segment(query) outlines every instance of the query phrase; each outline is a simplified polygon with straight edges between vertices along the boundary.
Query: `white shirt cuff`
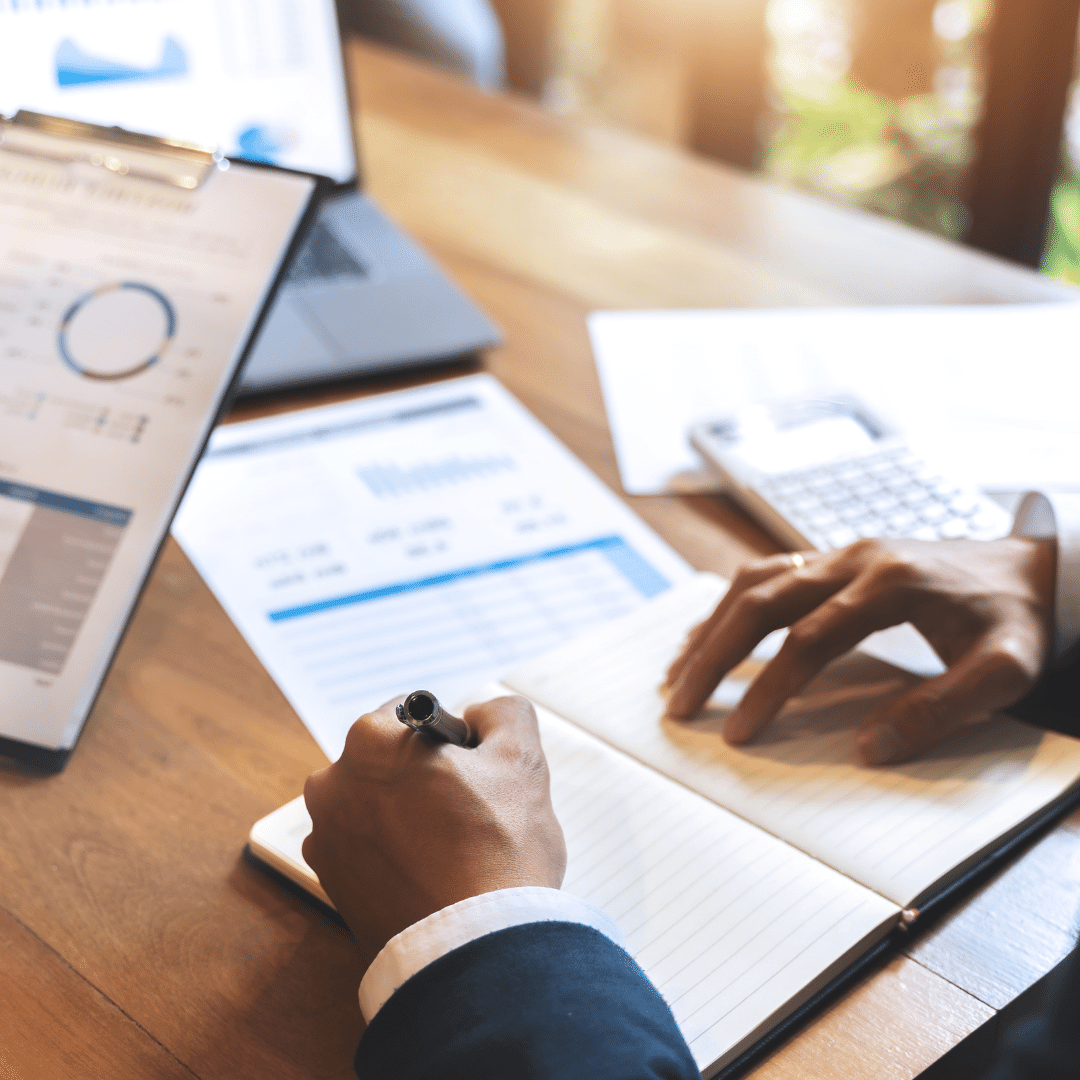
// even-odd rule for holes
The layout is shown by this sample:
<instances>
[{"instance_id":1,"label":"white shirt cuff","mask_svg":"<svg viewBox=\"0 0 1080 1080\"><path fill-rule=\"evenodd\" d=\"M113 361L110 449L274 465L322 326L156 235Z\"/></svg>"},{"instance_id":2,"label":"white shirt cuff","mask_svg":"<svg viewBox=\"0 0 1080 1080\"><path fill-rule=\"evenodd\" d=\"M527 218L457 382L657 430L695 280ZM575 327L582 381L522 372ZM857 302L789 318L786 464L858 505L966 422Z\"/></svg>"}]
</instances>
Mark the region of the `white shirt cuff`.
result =
<instances>
[{"instance_id":1,"label":"white shirt cuff","mask_svg":"<svg viewBox=\"0 0 1080 1080\"><path fill-rule=\"evenodd\" d=\"M1013 535L1025 537L1058 537L1057 576L1055 594L1055 658L1059 658L1080 641L1080 494L1072 494L1029 492L1022 498L1015 515Z\"/></svg>"},{"instance_id":2,"label":"white shirt cuff","mask_svg":"<svg viewBox=\"0 0 1080 1080\"><path fill-rule=\"evenodd\" d=\"M530 923L552 921L579 923L596 929L621 947L625 947L621 933L609 915L585 901L556 889L537 887L523 887L496 891L468 898L439 911L405 929L384 946L363 977L359 990L360 1008L368 1024L396 990L426 966L455 949L496 931Z\"/></svg>"}]
</instances>

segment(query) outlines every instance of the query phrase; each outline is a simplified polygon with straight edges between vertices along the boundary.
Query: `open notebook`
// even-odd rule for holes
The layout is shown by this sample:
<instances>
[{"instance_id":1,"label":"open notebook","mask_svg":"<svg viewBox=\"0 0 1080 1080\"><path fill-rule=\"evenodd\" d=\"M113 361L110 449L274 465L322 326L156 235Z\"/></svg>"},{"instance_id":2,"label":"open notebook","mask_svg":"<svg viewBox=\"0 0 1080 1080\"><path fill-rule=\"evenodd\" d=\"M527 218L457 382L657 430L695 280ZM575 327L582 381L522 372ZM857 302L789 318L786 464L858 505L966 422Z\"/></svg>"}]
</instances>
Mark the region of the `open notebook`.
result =
<instances>
[{"instance_id":1,"label":"open notebook","mask_svg":"<svg viewBox=\"0 0 1080 1080\"><path fill-rule=\"evenodd\" d=\"M605 909L625 932L628 948L666 998L705 1076L719 1072L922 906L1028 825L1068 801L1080 777L1080 742L1000 716L963 732L914 763L881 770L854 765L854 730L868 710L909 685L913 676L858 652L831 666L750 747L730 748L717 734L725 710L716 706L692 726L665 722L657 686L690 627L707 615L726 585L720 578L702 573L632 614L521 667L475 696L476 701L514 691L535 702L551 770L553 799L570 852L564 888ZM310 822L300 798L258 822L249 837L254 854L326 901L299 851Z\"/></svg>"}]
</instances>

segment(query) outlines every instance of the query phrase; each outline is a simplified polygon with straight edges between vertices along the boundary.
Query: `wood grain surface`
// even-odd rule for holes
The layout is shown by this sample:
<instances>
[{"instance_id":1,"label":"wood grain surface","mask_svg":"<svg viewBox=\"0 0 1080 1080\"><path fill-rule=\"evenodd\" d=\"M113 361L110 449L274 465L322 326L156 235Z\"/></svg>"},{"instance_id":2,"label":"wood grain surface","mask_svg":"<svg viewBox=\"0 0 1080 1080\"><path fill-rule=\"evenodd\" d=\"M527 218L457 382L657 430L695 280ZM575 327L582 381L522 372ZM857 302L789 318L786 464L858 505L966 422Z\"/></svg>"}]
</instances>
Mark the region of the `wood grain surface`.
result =
<instances>
[{"instance_id":1,"label":"wood grain surface","mask_svg":"<svg viewBox=\"0 0 1080 1080\"><path fill-rule=\"evenodd\" d=\"M0 1077L203 1078L346 1078L361 1025L355 991L367 958L345 932L241 859L246 833L256 819L295 795L323 755L177 546L167 543L89 722L64 774L46 777L9 763L0 765ZM607 483L617 486L615 463L583 319L593 306L869 303L1051 299L1069 295L1064 286L897 226L839 210L614 131L574 127L519 101L490 97L400 59L358 45L352 51L371 189L498 321L507 340L485 360L490 369ZM912 1077L985 1021L1061 956L1080 897L1080 826L1072 823L1051 833L940 928L840 1002L754 1073L763 1077L848 1076ZM745 556L774 545L728 503L699 497L629 500L636 510L697 566L730 573ZM462 366L244 405L237 417L333 400L470 369Z\"/></svg>"}]
</instances>

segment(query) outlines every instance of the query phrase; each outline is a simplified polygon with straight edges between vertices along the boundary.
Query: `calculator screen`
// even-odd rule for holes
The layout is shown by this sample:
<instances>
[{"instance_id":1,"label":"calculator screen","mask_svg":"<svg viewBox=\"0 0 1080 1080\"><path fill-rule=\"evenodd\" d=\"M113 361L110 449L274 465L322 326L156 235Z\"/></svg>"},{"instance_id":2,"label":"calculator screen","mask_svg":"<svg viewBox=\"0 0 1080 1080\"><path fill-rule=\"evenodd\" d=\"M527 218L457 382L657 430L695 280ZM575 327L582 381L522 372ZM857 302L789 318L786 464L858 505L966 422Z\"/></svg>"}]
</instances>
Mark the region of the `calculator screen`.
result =
<instances>
[{"instance_id":1,"label":"calculator screen","mask_svg":"<svg viewBox=\"0 0 1080 1080\"><path fill-rule=\"evenodd\" d=\"M716 432L726 444L725 456L733 456L753 470L768 474L781 473L865 453L873 449L879 437L856 412L845 411L831 415L811 412L794 417L776 413L763 409L741 417L738 424L727 425L723 431Z\"/></svg>"}]
</instances>

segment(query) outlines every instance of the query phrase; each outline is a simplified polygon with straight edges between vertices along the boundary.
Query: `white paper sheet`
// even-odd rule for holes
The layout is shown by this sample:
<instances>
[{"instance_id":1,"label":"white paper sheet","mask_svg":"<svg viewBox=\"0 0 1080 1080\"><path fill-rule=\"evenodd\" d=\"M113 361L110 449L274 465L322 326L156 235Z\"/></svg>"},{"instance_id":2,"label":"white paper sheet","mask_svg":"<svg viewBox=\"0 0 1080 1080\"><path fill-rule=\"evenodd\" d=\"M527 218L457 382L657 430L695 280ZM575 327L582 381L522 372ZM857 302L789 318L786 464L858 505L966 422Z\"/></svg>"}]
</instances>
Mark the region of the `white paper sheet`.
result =
<instances>
[{"instance_id":1,"label":"white paper sheet","mask_svg":"<svg viewBox=\"0 0 1080 1080\"><path fill-rule=\"evenodd\" d=\"M218 429L174 523L174 534L328 756L338 757L353 719L390 698L423 686L449 705L519 661L566 641L580 631L623 614L690 574L690 569L490 376L478 375L430 386Z\"/></svg>"},{"instance_id":2,"label":"white paper sheet","mask_svg":"<svg viewBox=\"0 0 1080 1080\"><path fill-rule=\"evenodd\" d=\"M771 310L600 312L590 316L589 327L624 487L632 495L709 488L697 472L699 460L685 439L689 427L755 401L841 391L856 394L933 459L991 492L1012 492L1034 487L1055 490L1080 490L1080 367L1074 359L1080 343L1080 303L962 307Z\"/></svg>"}]
</instances>

